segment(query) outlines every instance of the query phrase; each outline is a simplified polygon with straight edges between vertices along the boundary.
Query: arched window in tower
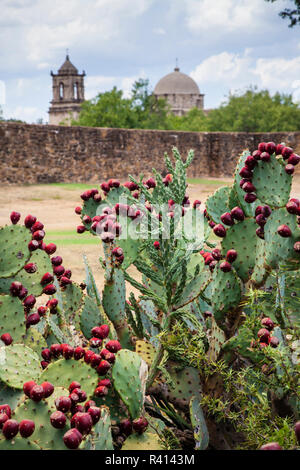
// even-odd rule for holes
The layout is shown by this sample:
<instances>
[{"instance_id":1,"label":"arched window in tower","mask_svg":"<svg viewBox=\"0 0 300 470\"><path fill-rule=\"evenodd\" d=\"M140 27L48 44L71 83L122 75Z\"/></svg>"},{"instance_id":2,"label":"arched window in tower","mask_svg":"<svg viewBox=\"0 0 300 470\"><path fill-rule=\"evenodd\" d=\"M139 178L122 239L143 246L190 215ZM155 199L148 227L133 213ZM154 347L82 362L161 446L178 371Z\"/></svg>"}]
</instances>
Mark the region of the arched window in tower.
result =
<instances>
[{"instance_id":1,"label":"arched window in tower","mask_svg":"<svg viewBox=\"0 0 300 470\"><path fill-rule=\"evenodd\" d=\"M78 87L78 83L76 82L73 87L74 89L74 99L77 100L79 99Z\"/></svg>"},{"instance_id":2,"label":"arched window in tower","mask_svg":"<svg viewBox=\"0 0 300 470\"><path fill-rule=\"evenodd\" d=\"M63 83L60 83L59 86L59 98L62 100L64 97L64 87Z\"/></svg>"}]
</instances>

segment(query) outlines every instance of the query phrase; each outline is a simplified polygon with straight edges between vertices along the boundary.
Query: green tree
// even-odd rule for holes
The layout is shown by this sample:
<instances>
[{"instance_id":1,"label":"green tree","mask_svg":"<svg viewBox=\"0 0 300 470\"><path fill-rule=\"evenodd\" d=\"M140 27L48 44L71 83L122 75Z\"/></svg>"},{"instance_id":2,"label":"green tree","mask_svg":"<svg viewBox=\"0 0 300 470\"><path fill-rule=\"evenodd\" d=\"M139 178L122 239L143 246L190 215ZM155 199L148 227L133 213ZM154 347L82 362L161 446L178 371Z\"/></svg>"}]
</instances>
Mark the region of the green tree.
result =
<instances>
[{"instance_id":1,"label":"green tree","mask_svg":"<svg viewBox=\"0 0 300 470\"><path fill-rule=\"evenodd\" d=\"M286 8L278 14L284 19L287 18L291 21L290 22L289 27L292 27L298 24L300 24L300 0L293 0L294 5L295 3L295 8ZM265 0L273 3L278 0Z\"/></svg>"},{"instance_id":2,"label":"green tree","mask_svg":"<svg viewBox=\"0 0 300 470\"><path fill-rule=\"evenodd\" d=\"M84 102L81 107L81 111L78 120L71 123L75 125L95 127L105 127L128 128L135 127L135 117L131 109L130 100L123 97L123 92L115 87L110 91L98 94L95 98Z\"/></svg>"},{"instance_id":3,"label":"green tree","mask_svg":"<svg viewBox=\"0 0 300 470\"><path fill-rule=\"evenodd\" d=\"M273 132L296 131L300 130L300 109L298 105L293 102L291 95L281 94L277 93L272 97L268 90L258 91L252 88L248 90L242 95L233 94L229 95L227 102L223 103L220 107L211 111L207 118L207 131L249 132Z\"/></svg>"},{"instance_id":4,"label":"green tree","mask_svg":"<svg viewBox=\"0 0 300 470\"><path fill-rule=\"evenodd\" d=\"M165 100L157 100L149 90L149 80L140 79L133 84L131 98L124 98L123 92L115 87L110 91L98 94L94 99L86 101L82 104L80 114L78 120L72 122L73 125L96 127L132 128L165 129L167 126L167 119L168 109Z\"/></svg>"}]
</instances>

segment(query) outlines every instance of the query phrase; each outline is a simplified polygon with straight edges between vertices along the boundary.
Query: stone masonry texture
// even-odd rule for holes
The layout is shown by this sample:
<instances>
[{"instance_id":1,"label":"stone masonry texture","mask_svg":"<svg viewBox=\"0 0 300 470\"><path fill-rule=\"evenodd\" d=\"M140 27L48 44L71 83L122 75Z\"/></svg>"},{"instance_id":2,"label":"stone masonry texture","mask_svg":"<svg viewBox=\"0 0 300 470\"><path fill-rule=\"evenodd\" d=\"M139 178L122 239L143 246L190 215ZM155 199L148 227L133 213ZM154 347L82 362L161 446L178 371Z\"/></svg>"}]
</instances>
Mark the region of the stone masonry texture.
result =
<instances>
[{"instance_id":1,"label":"stone masonry texture","mask_svg":"<svg viewBox=\"0 0 300 470\"><path fill-rule=\"evenodd\" d=\"M137 176L141 173L148 177L153 167L164 173L164 151L171 156L172 147L176 146L185 158L190 149L194 150L195 158L187 173L189 177L231 177L238 157L244 149L254 150L260 141L284 142L300 153L300 132L278 133L216 133L115 129L23 124L0 122L0 180L2 184L26 184L60 182L86 182L97 183L110 178L128 179L128 173Z\"/></svg>"}]
</instances>

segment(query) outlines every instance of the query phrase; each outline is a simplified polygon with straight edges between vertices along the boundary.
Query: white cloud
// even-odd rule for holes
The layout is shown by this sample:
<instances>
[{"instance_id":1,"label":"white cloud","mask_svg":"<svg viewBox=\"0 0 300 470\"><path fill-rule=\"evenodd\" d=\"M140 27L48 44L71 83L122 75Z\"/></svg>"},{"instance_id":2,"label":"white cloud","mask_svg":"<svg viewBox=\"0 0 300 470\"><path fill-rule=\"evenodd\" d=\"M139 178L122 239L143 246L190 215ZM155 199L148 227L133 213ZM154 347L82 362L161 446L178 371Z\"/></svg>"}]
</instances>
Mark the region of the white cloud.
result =
<instances>
[{"instance_id":1,"label":"white cloud","mask_svg":"<svg viewBox=\"0 0 300 470\"><path fill-rule=\"evenodd\" d=\"M167 34L165 29L161 27L157 27L153 29L153 32L158 35L165 35Z\"/></svg>"},{"instance_id":2,"label":"white cloud","mask_svg":"<svg viewBox=\"0 0 300 470\"><path fill-rule=\"evenodd\" d=\"M298 100L300 96L299 90L300 86L299 75L300 77L300 56L291 59L287 59L282 57L266 58L257 58L253 57L251 49L246 49L243 54L225 52L215 55L213 55L206 59L193 70L190 75L197 82L201 89L205 89L205 85L214 84L232 91L246 87L250 85L256 85L261 89L268 89L273 93L277 91L287 93L293 93L294 98Z\"/></svg>"},{"instance_id":3,"label":"white cloud","mask_svg":"<svg viewBox=\"0 0 300 470\"><path fill-rule=\"evenodd\" d=\"M97 45L98 49L107 48L107 42L122 35L128 28L132 28L132 23L150 7L154 0L83 0L42 0L1 0L1 16L0 20L1 30L1 39L11 37L18 50L21 59L25 57L34 63L41 63L53 60L58 50L81 46L85 47ZM10 53L5 48L3 52Z\"/></svg>"},{"instance_id":4,"label":"white cloud","mask_svg":"<svg viewBox=\"0 0 300 470\"><path fill-rule=\"evenodd\" d=\"M36 123L38 119L42 118L44 122L48 120L48 115L44 112L43 114L39 108L32 106L18 106L12 109L8 109L10 108L4 106L3 109L5 118L16 119L25 121L28 123Z\"/></svg>"},{"instance_id":5,"label":"white cloud","mask_svg":"<svg viewBox=\"0 0 300 470\"><path fill-rule=\"evenodd\" d=\"M145 78L145 72L141 71L139 74L131 77L104 76L101 75L97 76L87 76L85 84L86 89L85 98L90 99L94 97L101 92L109 91L115 86L119 89L123 90L124 97L129 97L131 93L132 87L135 81L141 78Z\"/></svg>"},{"instance_id":6,"label":"white cloud","mask_svg":"<svg viewBox=\"0 0 300 470\"><path fill-rule=\"evenodd\" d=\"M271 5L261 0L213 0L185 0L186 12L186 23L191 32L199 35L203 32L211 31L212 36L217 37L221 36L229 32L236 32L247 33L259 30L262 26L266 28L266 15L279 11L280 5Z\"/></svg>"}]
</instances>

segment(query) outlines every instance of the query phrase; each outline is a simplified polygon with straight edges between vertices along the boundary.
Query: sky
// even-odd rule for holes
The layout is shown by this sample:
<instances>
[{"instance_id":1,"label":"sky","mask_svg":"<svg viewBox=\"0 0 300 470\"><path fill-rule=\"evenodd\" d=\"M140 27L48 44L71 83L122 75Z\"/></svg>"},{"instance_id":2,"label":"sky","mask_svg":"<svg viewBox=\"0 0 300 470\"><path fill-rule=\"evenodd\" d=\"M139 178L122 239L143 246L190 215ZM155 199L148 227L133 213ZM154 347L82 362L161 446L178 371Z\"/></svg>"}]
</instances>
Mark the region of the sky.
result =
<instances>
[{"instance_id":1,"label":"sky","mask_svg":"<svg viewBox=\"0 0 300 470\"><path fill-rule=\"evenodd\" d=\"M68 48L71 61L80 71L85 70L87 75L85 81L86 100L101 92L111 90L113 86L121 88L128 97L133 83L140 77L149 78L152 90L159 79L174 69L177 57L180 70L193 78L205 95L204 104L206 109L216 107L225 100L230 92L241 92L251 86L276 92L292 93L295 101L300 101L300 27L288 28L288 21L280 18L277 13L282 9L293 5L292 0L281 0L271 3L261 0L0 0L0 104L5 118L14 118L33 123L40 119L47 123L49 103L52 97L51 69L56 72L64 60Z\"/></svg>"}]
</instances>

